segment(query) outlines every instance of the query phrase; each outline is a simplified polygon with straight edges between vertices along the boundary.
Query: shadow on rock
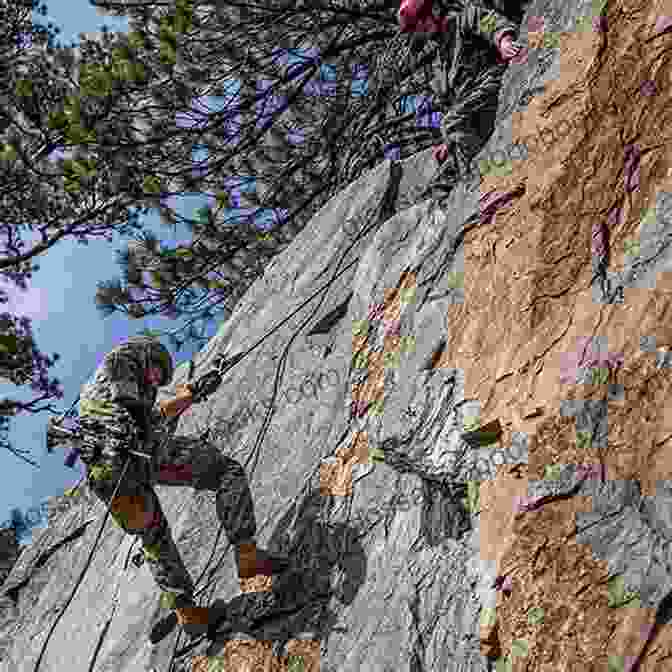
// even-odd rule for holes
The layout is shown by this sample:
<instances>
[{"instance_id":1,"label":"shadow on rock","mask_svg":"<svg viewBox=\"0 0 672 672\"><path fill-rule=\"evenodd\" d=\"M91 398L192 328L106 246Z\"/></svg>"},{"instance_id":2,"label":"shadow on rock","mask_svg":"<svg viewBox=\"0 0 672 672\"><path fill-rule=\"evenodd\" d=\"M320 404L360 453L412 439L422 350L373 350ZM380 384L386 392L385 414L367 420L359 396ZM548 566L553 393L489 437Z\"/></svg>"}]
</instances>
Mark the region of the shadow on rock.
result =
<instances>
[{"instance_id":1,"label":"shadow on rock","mask_svg":"<svg viewBox=\"0 0 672 672\"><path fill-rule=\"evenodd\" d=\"M465 504L468 492L466 483L454 484L445 484L429 481L423 481L423 488L424 493L421 522L421 529L425 540L430 547L434 548L441 545L448 539L458 541L472 530L471 515Z\"/></svg>"},{"instance_id":2,"label":"shadow on rock","mask_svg":"<svg viewBox=\"0 0 672 672\"><path fill-rule=\"evenodd\" d=\"M241 595L226 605L228 616L236 630L260 639L278 639L286 641L296 635L309 633L316 639L326 640L339 615L327 607L333 597L344 606L352 603L366 578L367 560L363 547L357 538L357 530L344 523L324 522L323 518L333 498L325 497L318 492L312 492L291 508L280 521L270 538L269 549L290 555L291 569L273 579L272 598L253 598L249 595ZM255 624L255 599L259 602L261 611L266 608L266 613Z\"/></svg>"}]
</instances>

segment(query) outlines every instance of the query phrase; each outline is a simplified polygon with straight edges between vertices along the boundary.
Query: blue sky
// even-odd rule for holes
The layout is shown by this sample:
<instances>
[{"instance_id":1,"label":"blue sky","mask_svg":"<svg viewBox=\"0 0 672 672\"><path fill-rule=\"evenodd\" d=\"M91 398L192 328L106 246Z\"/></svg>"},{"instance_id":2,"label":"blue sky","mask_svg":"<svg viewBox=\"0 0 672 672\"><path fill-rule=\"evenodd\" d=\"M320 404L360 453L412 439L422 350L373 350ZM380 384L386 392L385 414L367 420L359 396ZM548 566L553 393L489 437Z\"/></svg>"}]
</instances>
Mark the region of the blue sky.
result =
<instances>
[{"instance_id":1,"label":"blue sky","mask_svg":"<svg viewBox=\"0 0 672 672\"><path fill-rule=\"evenodd\" d=\"M117 249L122 249L129 238L115 235L112 243L94 238L84 245L69 239L61 241L45 255L33 260L41 266L24 292L0 281L0 285L10 293L10 303L2 309L12 314L30 317L38 346L44 354L60 353L61 360L49 370L49 378L58 377L66 395L57 408L67 409L78 396L81 386L91 375L106 353L126 338L145 329L176 330L183 322L156 317L131 321L120 313L104 319L94 305L95 283L120 276L120 268L115 261ZM36 509L49 497L61 494L84 475L83 465L79 461L74 470L63 466L64 453L58 449L50 455L45 452L45 429L50 413L19 415L11 421L9 438L13 445L30 451L30 457L41 465L38 470L7 451L0 451L0 467L3 471L3 487L0 491L0 524L8 520L11 508L18 507L24 512L31 507ZM63 45L79 44L79 33L96 33L104 25L113 32L128 31L128 19L101 15L85 0L52 0L47 2L47 16L34 16L35 22L46 26L49 22L62 29L56 40ZM187 227L178 223L176 231L161 223L155 211L141 220L144 227L152 231L169 247L192 240ZM214 198L201 194L186 194L169 200L169 204L186 218L207 203L214 204ZM185 110L176 120L177 125L186 125L193 114L218 108L222 98L194 101L191 111ZM328 95L331 77L328 66L322 66L321 81L306 87L308 95ZM0 383L0 395L27 401L34 397L31 390ZM232 182L239 182L240 178L230 178L225 182L229 188L232 208L242 208L241 192L254 187L254 183L231 190ZM352 96L361 95L366 91L366 72L358 71L351 87ZM191 344L174 357L176 365L192 358L199 348ZM207 160L207 147L195 146L193 154L194 162ZM214 336L221 325L213 321L205 331L208 338ZM285 57L291 63L301 59L300 55L290 54ZM32 241L24 231L22 235L27 245ZM171 347L165 337L162 342ZM396 154L392 147L389 156ZM31 542L28 536L22 543Z\"/></svg>"},{"instance_id":2,"label":"blue sky","mask_svg":"<svg viewBox=\"0 0 672 672\"><path fill-rule=\"evenodd\" d=\"M115 260L115 250L121 249L126 238L116 235L112 242L94 239L84 245L67 238L35 260L40 266L25 292L3 284L9 291L11 302L2 309L11 313L30 317L38 345L45 354L60 353L61 359L49 371L49 376L60 378L65 395L55 406L67 409L76 398L82 385L90 376L106 353L125 338L146 328L166 330L175 330L182 322L159 317L132 321L120 313L104 319L96 308L94 300L96 282L120 276L120 269ZM49 497L62 494L64 489L75 484L84 473L80 462L74 470L63 466L64 453L58 449L51 456L45 452L44 433L49 413L21 415L11 420L9 437L13 445L30 451L30 457L41 466L38 470L6 451L0 451L3 487L0 491L0 523L8 520L11 507L18 507L23 511L38 506ZM97 32L104 24L112 31L127 31L127 19L100 15L86 0L50 0L46 17L35 16L35 22L45 25L50 22L62 28L58 39L64 47L73 41L79 45L79 32ZM171 227L162 225L157 214L153 212L142 220L144 226L155 233L169 245L178 240L191 240L186 227L178 225L176 238ZM0 383L0 395L28 401L33 398L31 390ZM205 198L197 196L188 199L178 211L183 214L204 204ZM176 364L190 359L199 348L187 345L175 358ZM220 326L214 322L208 327L207 336L212 337ZM30 537L22 541L29 544Z\"/></svg>"}]
</instances>

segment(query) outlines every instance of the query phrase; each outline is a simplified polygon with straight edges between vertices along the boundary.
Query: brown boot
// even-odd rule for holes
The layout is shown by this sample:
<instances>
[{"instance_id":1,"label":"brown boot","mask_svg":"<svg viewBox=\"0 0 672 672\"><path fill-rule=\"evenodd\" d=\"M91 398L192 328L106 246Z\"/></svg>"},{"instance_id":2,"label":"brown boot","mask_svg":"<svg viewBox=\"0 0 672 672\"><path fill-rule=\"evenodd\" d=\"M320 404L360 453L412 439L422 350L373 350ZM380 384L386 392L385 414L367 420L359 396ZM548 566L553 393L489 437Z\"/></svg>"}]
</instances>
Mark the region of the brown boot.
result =
<instances>
[{"instance_id":1,"label":"brown boot","mask_svg":"<svg viewBox=\"0 0 672 672\"><path fill-rule=\"evenodd\" d=\"M207 633L211 620L212 613L211 608L195 606L193 600L188 598L178 599L174 610L177 618L177 622L183 629L186 634L190 636L198 635Z\"/></svg>"},{"instance_id":2,"label":"brown boot","mask_svg":"<svg viewBox=\"0 0 672 672\"><path fill-rule=\"evenodd\" d=\"M179 595L175 597L174 606L168 615L161 619L153 626L149 638L152 644L156 645L173 632L178 624L182 626L187 636L197 636L206 632L210 623L210 609L206 607L196 607L192 597Z\"/></svg>"}]
</instances>

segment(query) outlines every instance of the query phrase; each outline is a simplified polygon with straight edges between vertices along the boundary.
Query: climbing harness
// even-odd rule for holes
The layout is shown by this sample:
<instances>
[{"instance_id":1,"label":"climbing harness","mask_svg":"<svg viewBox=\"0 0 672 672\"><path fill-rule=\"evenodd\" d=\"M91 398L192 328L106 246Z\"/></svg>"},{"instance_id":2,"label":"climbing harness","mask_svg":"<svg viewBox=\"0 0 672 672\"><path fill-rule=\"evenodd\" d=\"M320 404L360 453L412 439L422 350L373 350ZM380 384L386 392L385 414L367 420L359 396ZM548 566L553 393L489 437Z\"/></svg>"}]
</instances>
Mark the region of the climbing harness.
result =
<instances>
[{"instance_id":1,"label":"climbing harness","mask_svg":"<svg viewBox=\"0 0 672 672\"><path fill-rule=\"evenodd\" d=\"M249 348L228 360L223 358L219 361L218 380L221 383L221 377L265 341L315 298L329 289L336 279L342 276L361 260L358 256L341 270L335 273L330 280L312 294L284 319L276 325ZM128 454L122 472L113 492L104 517L85 566L69 598L52 625L33 670L38 671L48 643L56 627L73 599L77 589L81 583L90 564L106 523L111 512L111 502L114 500L131 462L132 455ZM400 163L392 160L392 169L393 179L378 208L381 213L379 220L365 226L353 240L343 254L337 266L341 264L348 253L361 239L382 222L390 209L394 212L394 201L401 177ZM56 431L65 429L59 426L71 414L79 396L68 410L48 425L53 434L47 440L48 451L56 444ZM286 346L276 372L273 394L273 402L277 396L280 370L285 362L289 347L305 324L313 318L312 313ZM268 409L252 453L246 462L246 466L253 454L257 454L268 427L273 409L273 403ZM197 384L196 389L204 399L215 389L217 378L213 375L202 384L201 390ZM211 560L223 529L221 524L210 557L197 583L201 580ZM163 428L176 418L169 418L161 424ZM171 437L166 435L161 445L162 449ZM175 652L171 659L171 669L173 668ZM199 642L194 642L188 649L193 648ZM210 573L215 572L221 561ZM177 418L184 411L177 412ZM68 434L66 438L70 439L72 435ZM207 584L200 591L207 589Z\"/></svg>"},{"instance_id":2,"label":"climbing harness","mask_svg":"<svg viewBox=\"0 0 672 672\"><path fill-rule=\"evenodd\" d=\"M78 420L74 420L75 426L69 429L60 425L58 419L51 418L48 422L47 433L47 451L51 453L56 445L67 441L73 445L65 460L64 465L72 468L80 455L82 445L90 443L87 434L82 428ZM152 460L152 455L140 449L140 443L139 430L132 425L118 434L125 439L134 447L127 450L128 453L147 460ZM101 449L95 444L91 443L90 446L95 453L99 453ZM126 433L130 431L130 436Z\"/></svg>"}]
</instances>

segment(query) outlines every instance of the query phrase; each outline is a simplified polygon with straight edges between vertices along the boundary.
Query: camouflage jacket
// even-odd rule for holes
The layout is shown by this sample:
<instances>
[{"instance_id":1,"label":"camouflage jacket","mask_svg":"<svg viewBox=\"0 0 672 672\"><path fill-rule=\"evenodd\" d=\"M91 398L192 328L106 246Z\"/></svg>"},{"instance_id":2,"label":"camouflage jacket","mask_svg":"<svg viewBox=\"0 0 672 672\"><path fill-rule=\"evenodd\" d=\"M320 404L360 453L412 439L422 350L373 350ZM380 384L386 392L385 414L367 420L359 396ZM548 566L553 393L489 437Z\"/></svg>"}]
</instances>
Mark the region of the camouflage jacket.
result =
<instances>
[{"instance_id":1,"label":"camouflage jacket","mask_svg":"<svg viewBox=\"0 0 672 672\"><path fill-rule=\"evenodd\" d=\"M118 435L123 437L124 429L130 421L140 429L142 440L146 442L151 438L152 428L156 426L164 419L156 402L156 389L144 382L145 372L150 365L152 349L156 345L153 339L142 337L133 337L115 348L106 355L93 376L83 387L80 395L79 416L82 429L105 440L105 452L109 453L111 446L119 440L112 428L119 427ZM111 452L119 452L120 444L112 448ZM82 453L83 460L92 456Z\"/></svg>"},{"instance_id":2,"label":"camouflage jacket","mask_svg":"<svg viewBox=\"0 0 672 672\"><path fill-rule=\"evenodd\" d=\"M519 31L518 25L495 10L469 1L448 3L443 8L434 0L434 18L445 17L446 32L431 34L399 33L376 63L371 80L379 86L392 82L394 78L390 71L405 63L412 74L409 78L403 77L398 92L403 91L412 97L430 98L430 109L443 115L444 120L457 101L459 90L476 77L499 63L497 49L500 39L509 31L516 37ZM413 127L413 133L409 132L401 144L400 159L405 159L434 145L444 142L440 127L429 127L430 116L426 115L423 119L422 128L417 128L417 117L406 123ZM376 155L375 161L383 160L382 152ZM396 144L392 138L386 138L392 144ZM427 110L425 102L422 109Z\"/></svg>"},{"instance_id":3,"label":"camouflage jacket","mask_svg":"<svg viewBox=\"0 0 672 672\"><path fill-rule=\"evenodd\" d=\"M427 49L436 50L435 75L431 84L435 109L445 112L455 101L456 92L477 75L499 62L497 49L501 38L509 32L514 39L518 36L519 26L498 12L467 0L459 11L451 10L447 12L444 31L428 36L410 37L418 42L412 57L416 62L427 55Z\"/></svg>"}]
</instances>

